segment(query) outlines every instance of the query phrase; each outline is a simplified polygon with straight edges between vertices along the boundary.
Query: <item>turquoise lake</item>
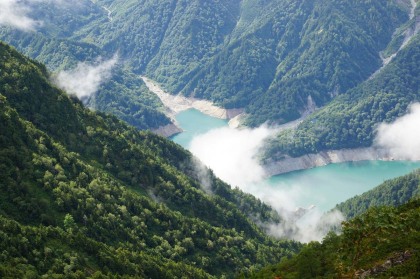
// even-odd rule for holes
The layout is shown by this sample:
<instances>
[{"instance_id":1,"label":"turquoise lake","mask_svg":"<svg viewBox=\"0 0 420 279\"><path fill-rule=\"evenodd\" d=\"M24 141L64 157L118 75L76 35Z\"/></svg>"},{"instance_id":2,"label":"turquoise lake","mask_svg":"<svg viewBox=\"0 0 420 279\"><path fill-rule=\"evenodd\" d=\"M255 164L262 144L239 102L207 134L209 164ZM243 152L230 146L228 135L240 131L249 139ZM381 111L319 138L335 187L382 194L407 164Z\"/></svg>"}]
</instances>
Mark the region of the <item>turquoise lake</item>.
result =
<instances>
[{"instance_id":1,"label":"turquoise lake","mask_svg":"<svg viewBox=\"0 0 420 279\"><path fill-rule=\"evenodd\" d=\"M297 206L306 208L313 205L323 211L327 211L332 208L338 203L342 202L349 198L363 193L373 188L388 179L394 178L408 173L417 168L420 168L420 162L392 161L364 161L360 162L356 162L332 164L326 166L279 175L271 177L262 182L272 187L286 191L294 191L299 193L295 201ZM225 127L228 125L227 121L208 116L194 109L180 112L176 117L177 122L184 132L174 136L172 140L177 143L188 149L190 143L195 136L205 133L213 129Z\"/></svg>"}]
</instances>

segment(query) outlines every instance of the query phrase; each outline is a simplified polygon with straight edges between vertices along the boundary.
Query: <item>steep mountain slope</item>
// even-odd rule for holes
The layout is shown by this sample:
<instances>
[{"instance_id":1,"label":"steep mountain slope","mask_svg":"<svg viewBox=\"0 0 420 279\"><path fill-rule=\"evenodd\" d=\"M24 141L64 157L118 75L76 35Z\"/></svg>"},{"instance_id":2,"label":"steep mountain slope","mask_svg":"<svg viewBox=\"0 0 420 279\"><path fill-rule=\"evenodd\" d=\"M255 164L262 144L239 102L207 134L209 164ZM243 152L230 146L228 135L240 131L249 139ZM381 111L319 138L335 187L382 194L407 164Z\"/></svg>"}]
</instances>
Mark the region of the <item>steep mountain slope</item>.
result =
<instances>
[{"instance_id":1,"label":"steep mountain slope","mask_svg":"<svg viewBox=\"0 0 420 279\"><path fill-rule=\"evenodd\" d=\"M420 169L410 174L387 181L371 190L358 196L356 196L342 203L338 204L336 208L342 212L347 219L360 215L366 211L371 207L377 206L398 206L406 203L410 200L420 195Z\"/></svg>"},{"instance_id":2,"label":"steep mountain slope","mask_svg":"<svg viewBox=\"0 0 420 279\"><path fill-rule=\"evenodd\" d=\"M14 277L25 272L26 276L62 274L66 276L91 276L97 271L109 276L128 274L143 277L166 278L180 277L188 271L189 276L200 278L233 274L254 269L292 253L300 246L296 243L273 240L265 235L249 218L254 218L262 222L280 222L278 215L269 207L253 197L237 190L233 190L194 161L191 154L170 141L130 127L113 117L87 110L78 100L69 97L50 84L45 67L22 56L8 46L0 43L0 177L0 226L2 255L0 259L0 275ZM207 189L199 182L206 179Z\"/></svg>"},{"instance_id":3,"label":"steep mountain slope","mask_svg":"<svg viewBox=\"0 0 420 279\"><path fill-rule=\"evenodd\" d=\"M75 17L75 12L82 18L87 15L80 13L81 8L67 9L46 5L41 2L33 8L35 18L43 22L42 29L35 33L16 30L9 27L0 27L0 38L12 45L25 54L47 65L49 70L57 72L75 68L81 62L91 65L98 64L98 58L106 59L112 57L115 53L107 53L94 45L66 38L76 30L72 29L87 23L78 17L71 20L75 26L61 20L68 17ZM133 74L131 70L127 68L124 61L120 58L112 71L111 77L103 82L96 93L84 102L89 106L97 110L113 114L139 129L154 129L171 123L170 119L165 116L163 106L159 99L147 89L141 78ZM57 26L58 19L62 24ZM48 18L51 22L44 22Z\"/></svg>"},{"instance_id":4,"label":"steep mountain slope","mask_svg":"<svg viewBox=\"0 0 420 279\"><path fill-rule=\"evenodd\" d=\"M286 154L294 156L310 153L315 153L323 150L349 148L372 145L377 125L382 122L391 122L406 113L409 104L420 100L420 66L418 62L420 58L420 35L415 35L408 44L389 64L373 77L345 94L339 96L326 106L313 114L306 119L295 129L284 131L271 143L271 147L266 156L272 159L280 158Z\"/></svg>"},{"instance_id":5,"label":"steep mountain slope","mask_svg":"<svg viewBox=\"0 0 420 279\"><path fill-rule=\"evenodd\" d=\"M306 245L298 254L275 265L268 266L250 276L250 278L385 278L393 277L400 278L417 278L420 274L419 266L420 260L419 246L420 234L420 228L418 222L420 215L420 169L409 174L390 180L359 196L354 197L336 206L348 220L342 224L342 230L339 236L331 232L320 242L312 242Z\"/></svg>"},{"instance_id":6,"label":"steep mountain slope","mask_svg":"<svg viewBox=\"0 0 420 279\"><path fill-rule=\"evenodd\" d=\"M322 243L312 242L303 248L301 252L292 258L275 265L267 267L261 271L252 275L251 278L392 278L419 278L420 255L419 251L420 235L419 219L420 215L420 200L417 199L397 208L389 207L372 208L363 214L343 224L343 230L340 236L331 233L325 237Z\"/></svg>"},{"instance_id":7,"label":"steep mountain slope","mask_svg":"<svg viewBox=\"0 0 420 279\"><path fill-rule=\"evenodd\" d=\"M217 102L230 106L245 106L247 113L252 115L246 120L249 125L257 125L267 121L284 122L298 118L307 107L309 97L319 106L323 105L337 94L343 93L368 77L381 64L377 53L386 46L395 28L403 22L404 16L392 3L360 1L356 2L336 1L268 1L267 7L260 3L254 8L259 17L248 28L253 32L246 32L244 36L228 42L221 52L220 57L203 68L201 76L197 77L193 87L197 96L209 96Z\"/></svg>"},{"instance_id":8,"label":"steep mountain slope","mask_svg":"<svg viewBox=\"0 0 420 279\"><path fill-rule=\"evenodd\" d=\"M39 32L49 38L60 38L94 45L109 56L118 51L134 72L145 74L162 84L169 91L208 99L228 108L246 108L247 115L246 124L254 126L265 122L280 123L295 119L308 109L308 104L322 106L338 94L343 93L365 80L381 66L380 51L385 49L396 29L408 20L408 1L354 1L334 0L326 1L257 0L211 1L206 0L182 1L167 0L163 1L79 0L77 8L55 9L46 2L32 6L32 16L39 21L48 18ZM64 22L61 18L67 18L71 23Z\"/></svg>"}]
</instances>

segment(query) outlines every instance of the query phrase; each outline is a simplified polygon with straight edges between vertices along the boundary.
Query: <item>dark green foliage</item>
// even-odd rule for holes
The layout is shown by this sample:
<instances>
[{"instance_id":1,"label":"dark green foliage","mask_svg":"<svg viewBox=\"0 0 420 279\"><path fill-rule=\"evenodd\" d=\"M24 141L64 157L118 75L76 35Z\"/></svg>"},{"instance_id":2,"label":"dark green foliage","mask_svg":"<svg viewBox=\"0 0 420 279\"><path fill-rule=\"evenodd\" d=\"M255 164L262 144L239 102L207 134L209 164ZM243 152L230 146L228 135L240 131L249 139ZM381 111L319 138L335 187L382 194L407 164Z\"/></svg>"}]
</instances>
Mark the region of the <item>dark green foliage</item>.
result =
<instances>
[{"instance_id":1,"label":"dark green foliage","mask_svg":"<svg viewBox=\"0 0 420 279\"><path fill-rule=\"evenodd\" d=\"M407 22L406 8L392 1L376 1L362 0L356 1L334 0L327 1L257 0L214 1L206 0L159 1L143 0L99 0L94 2L83 0L75 7L66 9L42 5L34 6L31 16L40 20L48 19L39 33L16 37L12 30L3 30L0 37L17 46L28 46L23 50L32 55L32 48L39 49L40 41L57 40L70 47L61 46L54 50L47 46L43 60L56 68L62 66L54 57L58 50L72 58L92 57L93 51L100 51L103 57L110 57L117 51L133 72L145 74L161 83L168 91L209 99L227 108L245 108L249 116L245 123L254 126L267 122L280 123L298 118L307 106L309 96L318 106L325 105L338 94L346 92L368 78L382 64L378 53L387 47L396 28ZM123 111L125 97L117 100L116 105L108 111L131 123L137 118L127 119L134 111ZM97 109L104 110L106 103L101 100ZM151 116L150 110L145 109L143 114ZM78 52L85 47L86 53Z\"/></svg>"},{"instance_id":2,"label":"dark green foliage","mask_svg":"<svg viewBox=\"0 0 420 279\"><path fill-rule=\"evenodd\" d=\"M322 243L312 242L305 246L300 253L290 259L285 259L278 264L267 267L251 276L251 278L349 278L361 277L364 272L369 272L368 278L418 278L420 274L420 244L420 226L418 221L420 217L420 200L416 199L400 207L383 207L373 208L349 221L343 223L342 234L338 236L332 233L326 236Z\"/></svg>"},{"instance_id":3,"label":"dark green foliage","mask_svg":"<svg viewBox=\"0 0 420 279\"><path fill-rule=\"evenodd\" d=\"M87 105L92 108L103 112L111 114L131 125L141 130L154 129L171 123L170 119L163 114L163 105L154 93L150 92L140 77L127 70L117 68L113 74L113 78L102 85L98 92L87 101Z\"/></svg>"},{"instance_id":4,"label":"dark green foliage","mask_svg":"<svg viewBox=\"0 0 420 279\"><path fill-rule=\"evenodd\" d=\"M108 53L92 44L69 39L69 34L75 32L77 27L85 26L81 22L91 21L98 16L89 17L82 13L83 7L90 6L86 13L91 9L101 13L102 9L92 7L91 1L80 1L72 8L67 7L68 3L64 3L65 9L52 5L41 4L33 8L34 18L41 20L44 24L40 33L29 33L12 29L8 27L0 27L0 38L12 45L25 54L45 64L53 71L66 70L76 67L78 62L85 62L94 65L99 57L105 58L119 52ZM140 77L134 74L119 63L113 71L111 78L100 87L98 92L91 98L87 102L89 106L96 110L113 114L128 123L141 130L155 129L171 122L162 112L162 105L159 99L147 89ZM71 20L77 25L71 26L60 17L63 12L66 16L80 18ZM49 19L47 23L43 21L45 17ZM58 27L57 19L61 23Z\"/></svg>"},{"instance_id":5,"label":"dark green foliage","mask_svg":"<svg viewBox=\"0 0 420 279\"><path fill-rule=\"evenodd\" d=\"M420 194L420 170L416 170L410 174L387 181L371 190L359 196L354 197L336 206L347 218L352 218L363 213L371 207L378 206L398 206L407 202Z\"/></svg>"},{"instance_id":6,"label":"dark green foliage","mask_svg":"<svg viewBox=\"0 0 420 279\"><path fill-rule=\"evenodd\" d=\"M151 255L141 251L136 253L130 249L109 245L93 240L82 233L69 230L65 231L58 227L32 226L25 226L0 215L0 248L3 252L0 256L0 278L37 278L41 275L45 275L50 278L115 278L127 278L135 276L137 278L171 278L185 276L192 278L213 278L209 275L195 267L165 259L157 255Z\"/></svg>"},{"instance_id":7,"label":"dark green foliage","mask_svg":"<svg viewBox=\"0 0 420 279\"><path fill-rule=\"evenodd\" d=\"M273 140L265 158L276 159L286 154L297 156L309 153L315 153L322 150L363 147L372 145L375 135L377 125L382 122L392 122L398 117L405 114L410 103L420 100L420 80L419 76L420 70L420 37L418 34L394 59L390 64L374 77L335 99L329 104L309 117L295 130L288 130L281 133Z\"/></svg>"},{"instance_id":8,"label":"dark green foliage","mask_svg":"<svg viewBox=\"0 0 420 279\"><path fill-rule=\"evenodd\" d=\"M249 218L256 218L265 222L280 222L280 218L272 209L250 195L234 190L209 173L213 194L208 194L202 190L191 154L170 141L147 132L141 132L110 116L88 110L78 101L50 85L45 68L37 63L22 56L8 46L0 43L0 170L0 231L1 236L0 276L19 277L59 274L72 277L128 275L157 278L171 278L185 276L196 278L226 275L230 277L239 272L248 272L292 254L301 246L297 243L280 241L267 237Z\"/></svg>"}]
</instances>

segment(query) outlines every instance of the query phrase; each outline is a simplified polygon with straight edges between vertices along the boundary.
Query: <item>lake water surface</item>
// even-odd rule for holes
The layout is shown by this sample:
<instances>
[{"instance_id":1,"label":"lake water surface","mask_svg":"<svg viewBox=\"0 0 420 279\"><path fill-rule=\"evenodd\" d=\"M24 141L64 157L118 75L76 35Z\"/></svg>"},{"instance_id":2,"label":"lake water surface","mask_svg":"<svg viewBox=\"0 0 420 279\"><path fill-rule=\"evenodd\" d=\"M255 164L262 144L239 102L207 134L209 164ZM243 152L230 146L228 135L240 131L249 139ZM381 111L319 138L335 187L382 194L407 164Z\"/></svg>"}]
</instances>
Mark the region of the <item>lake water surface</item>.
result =
<instances>
[{"instance_id":1,"label":"lake water surface","mask_svg":"<svg viewBox=\"0 0 420 279\"><path fill-rule=\"evenodd\" d=\"M364 161L362 162L338 163L306 170L297 171L271 177L262 182L278 189L280 188L286 192L294 192L296 196L295 202L297 206L306 208L312 205L314 205L322 211L326 211L332 208L338 203L342 202L349 198L363 193L373 188L388 179L397 177L408 173L417 168L420 168L420 162L390 161ZM191 109L180 113L176 116L179 126L185 131L171 138L177 143L188 149L193 138L198 135L203 134L213 129L225 127L228 125L227 121L208 116L194 109Z\"/></svg>"}]
</instances>

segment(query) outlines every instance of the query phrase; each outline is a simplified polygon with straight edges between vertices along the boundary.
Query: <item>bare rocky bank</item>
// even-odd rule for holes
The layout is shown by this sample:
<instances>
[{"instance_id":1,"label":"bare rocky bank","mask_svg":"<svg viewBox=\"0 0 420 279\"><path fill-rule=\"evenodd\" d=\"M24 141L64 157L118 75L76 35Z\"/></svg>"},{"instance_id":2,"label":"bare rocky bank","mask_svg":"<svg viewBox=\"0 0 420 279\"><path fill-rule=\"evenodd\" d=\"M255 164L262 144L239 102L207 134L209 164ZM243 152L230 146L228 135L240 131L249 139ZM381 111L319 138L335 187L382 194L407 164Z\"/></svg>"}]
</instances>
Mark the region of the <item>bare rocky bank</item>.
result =
<instances>
[{"instance_id":1,"label":"bare rocky bank","mask_svg":"<svg viewBox=\"0 0 420 279\"><path fill-rule=\"evenodd\" d=\"M193 108L198 110L207 115L218 118L223 119L236 119L229 125L234 126L239 126L241 121L237 119L243 114L243 109L227 109L216 106L211 102L207 100L193 98L184 96L180 94L176 95L173 95L166 92L155 82L148 78L144 76L141 77L145 83L149 90L157 95L164 105L166 109L166 114L171 118L176 126L176 122L174 118L176 114L182 111ZM180 130L173 130L176 134L183 130L178 128ZM160 131L161 127L156 130Z\"/></svg>"},{"instance_id":2,"label":"bare rocky bank","mask_svg":"<svg viewBox=\"0 0 420 279\"><path fill-rule=\"evenodd\" d=\"M370 160L380 160L389 161L399 158L393 158L387 150L373 147L364 148L348 149L323 151L316 154L309 154L298 157L285 157L284 159L264 165L264 167L267 176L271 176L285 173L298 170L302 170L327 165L333 163L352 162Z\"/></svg>"},{"instance_id":3,"label":"bare rocky bank","mask_svg":"<svg viewBox=\"0 0 420 279\"><path fill-rule=\"evenodd\" d=\"M179 133L183 130L174 124L172 123L167 125L158 127L157 129L152 130L152 132L158 135L165 137L169 137L171 136Z\"/></svg>"}]
</instances>

